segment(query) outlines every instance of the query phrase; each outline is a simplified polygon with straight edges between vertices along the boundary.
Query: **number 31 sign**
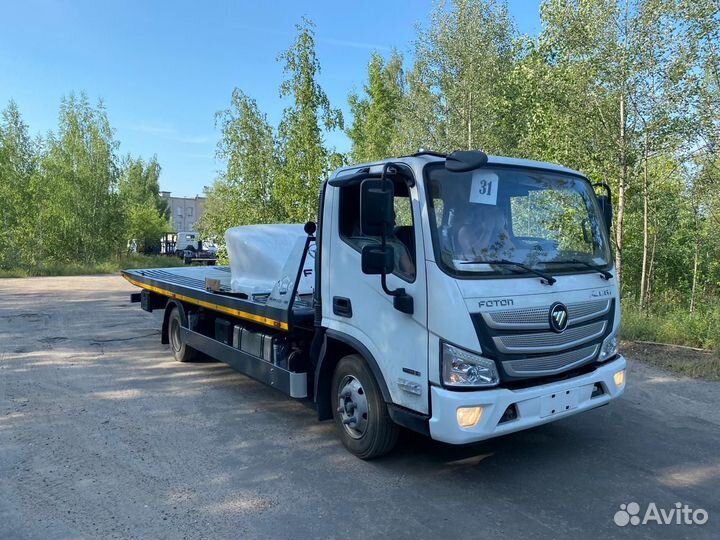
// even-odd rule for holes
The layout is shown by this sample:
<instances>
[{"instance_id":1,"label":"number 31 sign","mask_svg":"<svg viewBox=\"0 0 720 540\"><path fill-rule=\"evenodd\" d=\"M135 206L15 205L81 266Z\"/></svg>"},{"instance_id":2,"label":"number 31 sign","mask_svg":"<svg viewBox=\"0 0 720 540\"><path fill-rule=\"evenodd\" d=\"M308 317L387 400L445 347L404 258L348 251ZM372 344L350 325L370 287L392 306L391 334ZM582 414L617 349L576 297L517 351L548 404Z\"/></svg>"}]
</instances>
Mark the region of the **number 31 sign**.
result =
<instances>
[{"instance_id":1,"label":"number 31 sign","mask_svg":"<svg viewBox=\"0 0 720 540\"><path fill-rule=\"evenodd\" d=\"M496 173L488 171L477 171L473 173L470 197L469 202L492 205L497 205L497 195L499 179Z\"/></svg>"}]
</instances>

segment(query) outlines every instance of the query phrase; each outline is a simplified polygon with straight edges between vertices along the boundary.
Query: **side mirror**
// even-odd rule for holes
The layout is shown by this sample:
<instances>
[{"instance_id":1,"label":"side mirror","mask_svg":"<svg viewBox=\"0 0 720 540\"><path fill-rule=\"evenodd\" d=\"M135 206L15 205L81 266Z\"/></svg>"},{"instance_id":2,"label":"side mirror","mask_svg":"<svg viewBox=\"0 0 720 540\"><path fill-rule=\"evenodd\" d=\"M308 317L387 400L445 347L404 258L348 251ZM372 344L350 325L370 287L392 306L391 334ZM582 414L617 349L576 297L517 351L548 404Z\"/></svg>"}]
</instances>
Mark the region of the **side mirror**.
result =
<instances>
[{"instance_id":1,"label":"side mirror","mask_svg":"<svg viewBox=\"0 0 720 540\"><path fill-rule=\"evenodd\" d=\"M613 220L613 211L612 204L610 198L606 195L602 195L597 197L601 209L608 232L610 234Z\"/></svg>"},{"instance_id":2,"label":"side mirror","mask_svg":"<svg viewBox=\"0 0 720 540\"><path fill-rule=\"evenodd\" d=\"M394 195L391 182L385 181L381 179L366 179L361 184L361 196L360 200L361 212L361 230L363 235L368 236L376 236L380 237L389 235L392 231L394 223Z\"/></svg>"},{"instance_id":3,"label":"side mirror","mask_svg":"<svg viewBox=\"0 0 720 540\"><path fill-rule=\"evenodd\" d=\"M606 182L594 183L592 188L602 188L605 192L604 196L595 194L604 218L608 233L609 235L611 232L611 228L613 219L612 198L612 192L610 186Z\"/></svg>"},{"instance_id":4,"label":"side mirror","mask_svg":"<svg viewBox=\"0 0 720 540\"><path fill-rule=\"evenodd\" d=\"M392 246L387 245L383 248L379 243L364 246L361 253L361 264L363 273L371 275L385 275L393 272L394 268L394 250Z\"/></svg>"},{"instance_id":5,"label":"side mirror","mask_svg":"<svg viewBox=\"0 0 720 540\"><path fill-rule=\"evenodd\" d=\"M315 233L317 229L317 225L316 223L312 221L308 221L304 226L304 231L308 236L312 236Z\"/></svg>"}]
</instances>

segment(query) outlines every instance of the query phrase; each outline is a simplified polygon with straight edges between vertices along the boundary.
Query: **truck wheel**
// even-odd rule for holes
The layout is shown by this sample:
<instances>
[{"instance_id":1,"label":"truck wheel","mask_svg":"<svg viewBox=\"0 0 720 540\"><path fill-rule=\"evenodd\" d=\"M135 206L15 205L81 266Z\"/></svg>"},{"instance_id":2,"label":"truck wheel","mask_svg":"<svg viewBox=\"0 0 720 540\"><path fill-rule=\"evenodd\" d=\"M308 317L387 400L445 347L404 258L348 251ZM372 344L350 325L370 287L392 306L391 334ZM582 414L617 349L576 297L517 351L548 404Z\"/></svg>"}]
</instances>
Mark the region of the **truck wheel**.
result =
<instances>
[{"instance_id":1,"label":"truck wheel","mask_svg":"<svg viewBox=\"0 0 720 540\"><path fill-rule=\"evenodd\" d=\"M398 427L391 419L376 380L362 357L356 354L341 358L335 370L332 382L332 403L334 420L342 442L348 450L361 459L372 459L383 455L394 449L398 436Z\"/></svg>"},{"instance_id":2,"label":"truck wheel","mask_svg":"<svg viewBox=\"0 0 720 540\"><path fill-rule=\"evenodd\" d=\"M168 323L168 331L169 343L176 360L182 362L189 362L197 359L197 351L184 343L181 330L182 324L182 320L180 312L178 308L174 307L171 312Z\"/></svg>"}]
</instances>

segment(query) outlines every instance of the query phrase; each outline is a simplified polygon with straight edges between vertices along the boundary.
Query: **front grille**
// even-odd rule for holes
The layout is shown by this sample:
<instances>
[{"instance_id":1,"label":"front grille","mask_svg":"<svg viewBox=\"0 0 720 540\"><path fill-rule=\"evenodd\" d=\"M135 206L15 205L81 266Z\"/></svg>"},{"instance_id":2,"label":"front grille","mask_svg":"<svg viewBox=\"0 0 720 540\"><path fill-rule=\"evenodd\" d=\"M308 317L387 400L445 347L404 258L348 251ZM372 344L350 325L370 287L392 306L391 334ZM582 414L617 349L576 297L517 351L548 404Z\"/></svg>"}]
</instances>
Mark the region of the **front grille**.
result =
<instances>
[{"instance_id":1,"label":"front grille","mask_svg":"<svg viewBox=\"0 0 720 540\"><path fill-rule=\"evenodd\" d=\"M606 328L607 322L603 320L585 325L566 329L563 333L547 332L539 332L527 334L509 334L492 337L499 352L508 353L523 353L534 354L560 351L584 344L603 335Z\"/></svg>"},{"instance_id":2,"label":"front grille","mask_svg":"<svg viewBox=\"0 0 720 540\"><path fill-rule=\"evenodd\" d=\"M549 306L536 307L489 312L482 314L484 321L490 328L499 329L549 329ZM568 312L568 325L570 326L599 317L608 313L611 304L611 300L600 300L567 304Z\"/></svg>"},{"instance_id":3,"label":"front grille","mask_svg":"<svg viewBox=\"0 0 720 540\"><path fill-rule=\"evenodd\" d=\"M510 386L520 384L523 379L541 381L589 367L597 358L602 342L613 326L615 300L604 298L566 304L568 308L568 326L563 333L552 332L549 323L550 303L543 306L501 310L471 315L480 343L483 355L496 360L503 383Z\"/></svg>"},{"instance_id":4,"label":"front grille","mask_svg":"<svg viewBox=\"0 0 720 540\"><path fill-rule=\"evenodd\" d=\"M596 344L590 346L550 356L525 358L517 360L512 360L503 362L503 366L505 370L509 375L518 377L527 376L553 375L580 365L593 359L598 352L600 345Z\"/></svg>"}]
</instances>

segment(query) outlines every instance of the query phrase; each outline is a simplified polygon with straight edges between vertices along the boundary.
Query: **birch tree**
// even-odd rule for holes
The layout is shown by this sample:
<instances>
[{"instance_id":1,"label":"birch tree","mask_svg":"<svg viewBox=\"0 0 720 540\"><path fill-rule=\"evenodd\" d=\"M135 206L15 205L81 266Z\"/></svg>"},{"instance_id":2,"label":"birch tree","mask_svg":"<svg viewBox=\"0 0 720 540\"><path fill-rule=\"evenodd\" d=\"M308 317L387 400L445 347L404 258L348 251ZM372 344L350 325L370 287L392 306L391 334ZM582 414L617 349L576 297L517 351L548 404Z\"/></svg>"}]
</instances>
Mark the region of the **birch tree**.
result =
<instances>
[{"instance_id":1,"label":"birch tree","mask_svg":"<svg viewBox=\"0 0 720 540\"><path fill-rule=\"evenodd\" d=\"M277 202L283 221L302 222L316 218L319 187L329 172L333 152L326 147L322 130L342 129L344 125L341 111L332 107L327 96L317 81L320 70L320 64L315 52L314 25L304 18L297 28L297 35L293 45L278 58L284 65L285 79L280 88L280 98L290 98L290 105L285 108L279 128L278 152L279 160L279 173L273 185L273 197Z\"/></svg>"},{"instance_id":2,"label":"birch tree","mask_svg":"<svg viewBox=\"0 0 720 540\"><path fill-rule=\"evenodd\" d=\"M282 221L285 216L273 190L278 172L278 165L275 153L275 140L272 128L254 100L236 88L232 94L230 107L216 114L216 124L222 131L216 154L217 158L225 162L225 168L208 191L204 214L197 224L204 237L215 237L222 242L225 230L231 226Z\"/></svg>"},{"instance_id":3,"label":"birch tree","mask_svg":"<svg viewBox=\"0 0 720 540\"><path fill-rule=\"evenodd\" d=\"M398 155L398 145L401 113L404 96L404 81L402 57L395 51L387 62L377 53L373 54L368 65L368 79L361 95L352 92L348 99L353 121L346 133L352 142L351 160L356 163L372 161Z\"/></svg>"},{"instance_id":4,"label":"birch tree","mask_svg":"<svg viewBox=\"0 0 720 540\"><path fill-rule=\"evenodd\" d=\"M514 39L516 35L506 4L492 0L454 0L438 4L432 12L428 26L420 29L415 46L415 63L408 80L410 98L407 103L402 129L425 135L429 140L416 140L417 145L443 151L462 149L482 149L489 152L514 155L516 148L516 130L512 124L513 88L511 73L519 48Z\"/></svg>"},{"instance_id":5,"label":"birch tree","mask_svg":"<svg viewBox=\"0 0 720 540\"><path fill-rule=\"evenodd\" d=\"M39 146L31 138L26 125L15 102L11 100L0 116L0 267L11 267L32 260L34 242L33 233L35 214L34 178L37 173L37 157Z\"/></svg>"},{"instance_id":6,"label":"birch tree","mask_svg":"<svg viewBox=\"0 0 720 540\"><path fill-rule=\"evenodd\" d=\"M43 201L42 214L42 236L43 248L47 258L62 261L75 261L91 263L106 259L111 253L117 253L122 244L121 207L117 194L119 170L116 154L118 145L101 101L96 107L91 106L86 95L71 95L62 101L60 108L58 133L48 135L48 150L42 161L42 190L39 195Z\"/></svg>"}]
</instances>

